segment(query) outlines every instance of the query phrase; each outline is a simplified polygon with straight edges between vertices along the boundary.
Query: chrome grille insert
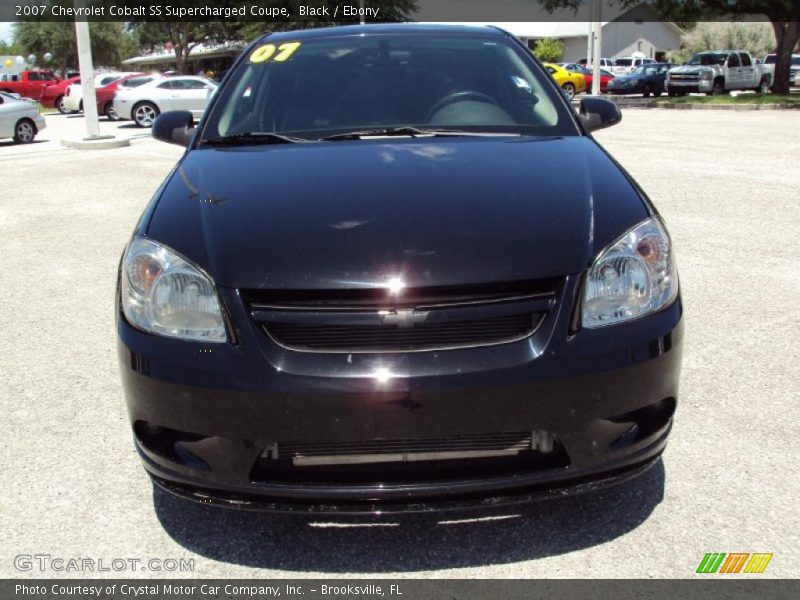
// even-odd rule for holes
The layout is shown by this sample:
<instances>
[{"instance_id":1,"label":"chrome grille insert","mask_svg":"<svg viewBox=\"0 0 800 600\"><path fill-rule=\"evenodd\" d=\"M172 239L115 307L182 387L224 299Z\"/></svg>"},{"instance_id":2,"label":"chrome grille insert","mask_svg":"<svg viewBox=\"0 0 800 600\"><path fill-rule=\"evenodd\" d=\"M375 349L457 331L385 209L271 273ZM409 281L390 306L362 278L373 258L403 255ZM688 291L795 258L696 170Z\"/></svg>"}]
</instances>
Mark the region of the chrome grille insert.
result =
<instances>
[{"instance_id":1,"label":"chrome grille insert","mask_svg":"<svg viewBox=\"0 0 800 600\"><path fill-rule=\"evenodd\" d=\"M545 454L552 453L555 439L551 433L544 431L475 434L425 439L412 439L345 441L287 442L269 444L260 457L272 461L289 460L293 466L312 466L434 461L516 456L527 451L537 451Z\"/></svg>"}]
</instances>

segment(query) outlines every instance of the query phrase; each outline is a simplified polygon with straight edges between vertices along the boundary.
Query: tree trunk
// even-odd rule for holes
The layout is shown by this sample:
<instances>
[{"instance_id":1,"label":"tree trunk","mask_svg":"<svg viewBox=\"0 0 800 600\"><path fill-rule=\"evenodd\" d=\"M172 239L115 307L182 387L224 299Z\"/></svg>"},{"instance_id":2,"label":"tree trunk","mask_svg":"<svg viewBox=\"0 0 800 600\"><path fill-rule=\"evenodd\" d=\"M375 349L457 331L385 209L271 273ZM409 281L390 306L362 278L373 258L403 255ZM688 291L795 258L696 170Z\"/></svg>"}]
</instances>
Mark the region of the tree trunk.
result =
<instances>
[{"instance_id":1,"label":"tree trunk","mask_svg":"<svg viewBox=\"0 0 800 600\"><path fill-rule=\"evenodd\" d=\"M183 44L173 44L176 60L176 69L179 74L185 74L186 64L186 59L185 48Z\"/></svg>"},{"instance_id":2,"label":"tree trunk","mask_svg":"<svg viewBox=\"0 0 800 600\"><path fill-rule=\"evenodd\" d=\"M772 91L776 94L788 94L790 90L789 77L792 57L792 53L800 38L800 22L780 22L772 21L773 28L775 33L777 45L776 50L776 61L773 79L773 84Z\"/></svg>"}]
</instances>

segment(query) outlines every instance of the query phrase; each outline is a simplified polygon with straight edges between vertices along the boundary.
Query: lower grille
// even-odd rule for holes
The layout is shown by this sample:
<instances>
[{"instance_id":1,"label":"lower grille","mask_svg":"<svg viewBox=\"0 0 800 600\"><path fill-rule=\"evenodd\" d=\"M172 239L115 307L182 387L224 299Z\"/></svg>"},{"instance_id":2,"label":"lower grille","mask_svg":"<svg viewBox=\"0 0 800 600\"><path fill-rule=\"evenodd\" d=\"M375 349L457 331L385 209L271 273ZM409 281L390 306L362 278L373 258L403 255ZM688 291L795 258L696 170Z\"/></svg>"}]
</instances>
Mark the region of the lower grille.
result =
<instances>
[{"instance_id":1,"label":"lower grille","mask_svg":"<svg viewBox=\"0 0 800 600\"><path fill-rule=\"evenodd\" d=\"M322 483L326 482L345 483L408 482L454 478L490 476L521 470L560 468L570 464L565 449L554 435L544 430L523 432L507 432L457 435L437 438L275 442L267 446L254 466L250 476L253 481Z\"/></svg>"},{"instance_id":2,"label":"lower grille","mask_svg":"<svg viewBox=\"0 0 800 600\"><path fill-rule=\"evenodd\" d=\"M395 351L400 352L468 347L506 343L530 336L536 328L541 318L541 314L522 313L477 320L417 324L409 327L385 325L345 325L286 323L263 323L263 329L277 342L292 349L312 351L365 352Z\"/></svg>"},{"instance_id":3,"label":"lower grille","mask_svg":"<svg viewBox=\"0 0 800 600\"><path fill-rule=\"evenodd\" d=\"M296 442L277 443L268 447L262 456L274 460L288 459L296 466L344 464L360 464L384 462L411 462L505 456L514 456L525 450L538 449L543 452L551 452L553 448L553 437L545 432L519 432L515 433L477 434L428 439L411 439L352 441Z\"/></svg>"}]
</instances>

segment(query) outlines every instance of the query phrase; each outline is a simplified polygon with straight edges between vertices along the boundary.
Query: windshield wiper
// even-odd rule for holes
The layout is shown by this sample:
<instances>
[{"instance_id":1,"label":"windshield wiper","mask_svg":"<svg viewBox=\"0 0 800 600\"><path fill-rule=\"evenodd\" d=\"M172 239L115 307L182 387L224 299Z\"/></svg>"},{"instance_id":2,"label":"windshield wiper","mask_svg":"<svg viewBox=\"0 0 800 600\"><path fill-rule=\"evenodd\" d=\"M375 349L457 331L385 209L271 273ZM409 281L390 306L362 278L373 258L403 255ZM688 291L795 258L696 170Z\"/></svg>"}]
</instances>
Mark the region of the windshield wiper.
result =
<instances>
[{"instance_id":1,"label":"windshield wiper","mask_svg":"<svg viewBox=\"0 0 800 600\"><path fill-rule=\"evenodd\" d=\"M440 137L501 136L512 136L519 137L519 133L475 132L458 130L427 128L420 128L408 126L401 127L393 127L369 130L364 130L335 134L321 138L321 140L327 141L355 140L370 137L386 137L393 136L414 137L423 136Z\"/></svg>"},{"instance_id":2,"label":"windshield wiper","mask_svg":"<svg viewBox=\"0 0 800 600\"><path fill-rule=\"evenodd\" d=\"M225 136L214 137L201 141L205 145L216 145L220 146L229 145L243 145L276 144L302 143L311 141L306 139L288 136L272 132L247 132L243 133L238 133Z\"/></svg>"}]
</instances>

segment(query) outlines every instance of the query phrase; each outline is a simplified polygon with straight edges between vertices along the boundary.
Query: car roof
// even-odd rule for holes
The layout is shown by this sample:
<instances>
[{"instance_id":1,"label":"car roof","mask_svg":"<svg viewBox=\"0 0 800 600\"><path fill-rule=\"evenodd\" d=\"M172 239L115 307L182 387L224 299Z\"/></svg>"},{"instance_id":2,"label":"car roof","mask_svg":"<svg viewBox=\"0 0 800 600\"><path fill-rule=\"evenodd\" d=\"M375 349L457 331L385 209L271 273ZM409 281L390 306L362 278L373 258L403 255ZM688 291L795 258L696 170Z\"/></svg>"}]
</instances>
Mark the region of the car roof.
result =
<instances>
[{"instance_id":1,"label":"car roof","mask_svg":"<svg viewBox=\"0 0 800 600\"><path fill-rule=\"evenodd\" d=\"M438 34L475 34L503 36L511 36L507 32L495 26L431 23L381 23L376 24L337 26L268 33L260 37L257 41L292 39L299 40L371 34L414 33L437 35Z\"/></svg>"}]
</instances>

